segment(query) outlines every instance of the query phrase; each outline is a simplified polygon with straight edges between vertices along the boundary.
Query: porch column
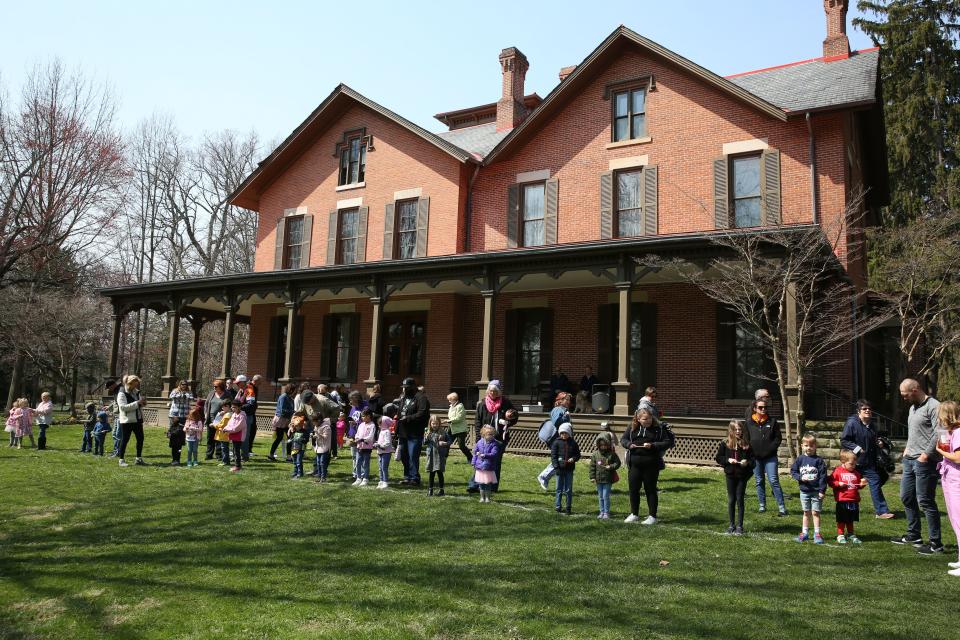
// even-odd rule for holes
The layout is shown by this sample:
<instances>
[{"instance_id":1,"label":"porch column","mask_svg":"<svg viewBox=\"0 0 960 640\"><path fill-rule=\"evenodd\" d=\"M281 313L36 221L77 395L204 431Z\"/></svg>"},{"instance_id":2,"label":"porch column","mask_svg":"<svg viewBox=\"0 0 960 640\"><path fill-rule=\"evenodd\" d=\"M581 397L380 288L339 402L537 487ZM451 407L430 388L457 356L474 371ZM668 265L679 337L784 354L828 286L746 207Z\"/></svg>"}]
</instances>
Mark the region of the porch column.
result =
<instances>
[{"instance_id":1,"label":"porch column","mask_svg":"<svg viewBox=\"0 0 960 640\"><path fill-rule=\"evenodd\" d=\"M297 314L299 309L299 304L295 301L288 301L284 305L287 310L287 325L285 349L284 367L283 376L277 381L281 386L289 383L293 381L293 366L294 334Z\"/></svg>"},{"instance_id":2,"label":"porch column","mask_svg":"<svg viewBox=\"0 0 960 640\"><path fill-rule=\"evenodd\" d=\"M481 360L481 375L476 384L480 390L479 397L483 398L488 384L493 376L493 345L495 326L496 294L496 289L492 287L481 291L484 307L483 332Z\"/></svg>"},{"instance_id":3,"label":"porch column","mask_svg":"<svg viewBox=\"0 0 960 640\"><path fill-rule=\"evenodd\" d=\"M166 370L165 375L161 378L163 382L162 397L168 397L170 392L174 389L177 381L176 371L180 315L179 310L175 309L167 312L167 317L169 328L169 337Z\"/></svg>"},{"instance_id":4,"label":"porch column","mask_svg":"<svg viewBox=\"0 0 960 640\"><path fill-rule=\"evenodd\" d=\"M118 362L122 324L125 314L121 313L119 309L115 307L112 316L112 335L109 356L107 381L114 381L118 376Z\"/></svg>"},{"instance_id":5,"label":"porch column","mask_svg":"<svg viewBox=\"0 0 960 640\"><path fill-rule=\"evenodd\" d=\"M192 391L196 393L198 384L197 375L200 340L201 331L204 323L201 318L195 316L190 318L190 323L193 330L193 340L191 350L189 365L189 376L188 383Z\"/></svg>"},{"instance_id":6,"label":"porch column","mask_svg":"<svg viewBox=\"0 0 960 640\"><path fill-rule=\"evenodd\" d=\"M219 376L225 380L231 376L232 362L232 356L234 332L234 327L236 320L237 305L232 302L224 306L225 320L221 371Z\"/></svg>"},{"instance_id":7,"label":"porch column","mask_svg":"<svg viewBox=\"0 0 960 640\"><path fill-rule=\"evenodd\" d=\"M786 300L786 314L787 334L786 338L787 358L786 404L796 422L793 424L798 425L804 418L797 413L799 395L798 382L799 374L795 360L790 354L795 353L797 346L797 319L796 296L796 286L793 282L787 285Z\"/></svg>"},{"instance_id":8,"label":"porch column","mask_svg":"<svg viewBox=\"0 0 960 640\"><path fill-rule=\"evenodd\" d=\"M380 339L382 327L382 319L384 300L383 295L378 295L370 298L372 309L372 326L370 358L368 374L368 379L364 381L368 393L371 391L374 385L380 383Z\"/></svg>"},{"instance_id":9,"label":"porch column","mask_svg":"<svg viewBox=\"0 0 960 640\"><path fill-rule=\"evenodd\" d=\"M615 283L618 294L618 319L617 380L611 385L615 393L615 404L613 410L614 415L631 415L631 409L629 401L629 390L631 385L629 377L630 334L631 314L631 295L633 284L630 280Z\"/></svg>"}]
</instances>

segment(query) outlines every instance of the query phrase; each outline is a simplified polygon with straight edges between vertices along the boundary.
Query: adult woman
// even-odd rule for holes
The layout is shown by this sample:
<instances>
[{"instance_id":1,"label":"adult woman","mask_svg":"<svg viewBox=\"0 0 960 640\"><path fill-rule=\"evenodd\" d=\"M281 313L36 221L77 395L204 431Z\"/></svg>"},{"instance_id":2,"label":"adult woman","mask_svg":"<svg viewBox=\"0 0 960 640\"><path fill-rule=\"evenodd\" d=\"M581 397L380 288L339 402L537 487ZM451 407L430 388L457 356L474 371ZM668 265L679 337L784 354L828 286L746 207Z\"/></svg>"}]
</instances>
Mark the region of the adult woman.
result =
<instances>
[{"instance_id":1,"label":"adult woman","mask_svg":"<svg viewBox=\"0 0 960 640\"><path fill-rule=\"evenodd\" d=\"M890 519L894 517L887 504L882 489L882 482L877 467L878 448L882 445L872 424L872 407L868 401L862 399L857 401L857 413L848 418L841 433L841 448L850 450L857 455L857 468L868 482L875 511L875 517L879 519Z\"/></svg>"},{"instance_id":2,"label":"adult woman","mask_svg":"<svg viewBox=\"0 0 960 640\"><path fill-rule=\"evenodd\" d=\"M223 409L229 412L229 404L232 399L226 388L224 381L220 378L212 380L212 389L206 400L204 407L204 419L207 431L207 435L206 460L211 460L216 453L219 456L220 443L215 441L216 430L212 422L215 416Z\"/></svg>"},{"instance_id":3,"label":"adult woman","mask_svg":"<svg viewBox=\"0 0 960 640\"><path fill-rule=\"evenodd\" d=\"M571 421L569 413L574 403L574 397L568 392L561 391L556 395L555 404L550 414L550 419L556 429L559 434L559 427ZM555 473L555 468L549 463L545 469L538 475L538 481L542 489L548 491L548 483ZM549 448L552 444L552 440L546 444Z\"/></svg>"},{"instance_id":4,"label":"adult woman","mask_svg":"<svg viewBox=\"0 0 960 640\"><path fill-rule=\"evenodd\" d=\"M648 517L641 522L645 525L653 525L657 522L658 500L657 483L660 471L663 467L663 454L670 445L669 435L651 409L643 408L635 413L631 423L621 438L621 444L626 451L626 461L628 468L628 477L631 511L624 522L636 522L639 518L639 495L641 487L644 491L648 508Z\"/></svg>"},{"instance_id":5,"label":"adult woman","mask_svg":"<svg viewBox=\"0 0 960 640\"><path fill-rule=\"evenodd\" d=\"M504 433L504 426L501 422L506 412L514 408L510 400L502 394L502 387L499 380L491 380L488 385L484 398L478 402L475 413L475 432L479 438L480 430L485 426L491 426L496 432L495 438L497 442L499 451L494 466L496 479L491 488L494 492L498 491L499 482L501 477L502 455L509 441L509 435ZM474 493L480 491L472 474L468 483L468 492Z\"/></svg>"},{"instance_id":6,"label":"adult woman","mask_svg":"<svg viewBox=\"0 0 960 640\"><path fill-rule=\"evenodd\" d=\"M778 516L787 516L783 493L779 483L778 474L778 461L777 454L782 438L777 420L768 415L768 401L761 399L753 401L751 417L747 424L747 432L749 441L755 457L754 473L759 505L759 513L766 512L766 498L764 480L765 474L770 483L772 492L778 505Z\"/></svg>"},{"instance_id":7,"label":"adult woman","mask_svg":"<svg viewBox=\"0 0 960 640\"><path fill-rule=\"evenodd\" d=\"M275 453L278 447L286 437L290 421L294 413L294 404L293 395L296 389L296 385L289 383L283 386L281 395L279 397L276 404L275 415L272 421L272 425L275 432L275 438L271 446L270 454L266 458L271 461L276 461Z\"/></svg>"},{"instance_id":8,"label":"adult woman","mask_svg":"<svg viewBox=\"0 0 960 640\"><path fill-rule=\"evenodd\" d=\"M356 390L351 390L347 396L348 402L347 412L349 419L357 425L359 425L361 421L361 413L363 410L368 408L368 404L363 398L361 393Z\"/></svg>"},{"instance_id":9,"label":"adult woman","mask_svg":"<svg viewBox=\"0 0 960 640\"><path fill-rule=\"evenodd\" d=\"M184 379L177 382L177 388L169 393L169 425L167 433L169 440L169 446L171 450L171 466L178 466L180 462L181 452L185 442L184 425L195 396L190 391L189 386Z\"/></svg>"},{"instance_id":10,"label":"adult woman","mask_svg":"<svg viewBox=\"0 0 960 640\"><path fill-rule=\"evenodd\" d=\"M143 438L144 438L142 409L147 403L146 399L140 397L140 377L130 374L123 379L124 386L118 391L117 400L122 436L119 454L119 467L125 467L130 466L124 461L126 448L132 434L136 436L136 455L135 464L140 465L145 464L142 458Z\"/></svg>"},{"instance_id":11,"label":"adult woman","mask_svg":"<svg viewBox=\"0 0 960 640\"><path fill-rule=\"evenodd\" d=\"M374 416L374 419L377 423L383 414L383 408L385 404L385 400L382 396L382 389L381 384L377 383L372 386L368 394L367 406L372 412Z\"/></svg>"},{"instance_id":12,"label":"adult woman","mask_svg":"<svg viewBox=\"0 0 960 640\"><path fill-rule=\"evenodd\" d=\"M46 448L46 430L52 423L53 405L51 399L51 395L48 391L41 394L41 401L34 411L36 417L38 422L39 433L37 441L37 449L41 450ZM29 437L33 441L32 430Z\"/></svg>"}]
</instances>

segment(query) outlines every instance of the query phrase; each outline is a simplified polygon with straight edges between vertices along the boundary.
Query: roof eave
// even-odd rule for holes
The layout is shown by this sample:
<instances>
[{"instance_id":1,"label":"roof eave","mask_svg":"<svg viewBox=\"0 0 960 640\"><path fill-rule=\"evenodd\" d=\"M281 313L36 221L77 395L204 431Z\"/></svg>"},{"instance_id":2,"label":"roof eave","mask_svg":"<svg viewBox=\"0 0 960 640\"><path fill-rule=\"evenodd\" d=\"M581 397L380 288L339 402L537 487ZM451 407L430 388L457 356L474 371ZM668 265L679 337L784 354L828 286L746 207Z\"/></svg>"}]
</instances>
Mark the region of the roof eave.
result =
<instances>
[{"instance_id":1,"label":"roof eave","mask_svg":"<svg viewBox=\"0 0 960 640\"><path fill-rule=\"evenodd\" d=\"M816 107L792 109L785 112L789 118L794 118L803 117L808 113L814 114L834 111L851 110L857 110L869 108L876 104L876 99L868 99L866 100L854 101Z\"/></svg>"}]
</instances>

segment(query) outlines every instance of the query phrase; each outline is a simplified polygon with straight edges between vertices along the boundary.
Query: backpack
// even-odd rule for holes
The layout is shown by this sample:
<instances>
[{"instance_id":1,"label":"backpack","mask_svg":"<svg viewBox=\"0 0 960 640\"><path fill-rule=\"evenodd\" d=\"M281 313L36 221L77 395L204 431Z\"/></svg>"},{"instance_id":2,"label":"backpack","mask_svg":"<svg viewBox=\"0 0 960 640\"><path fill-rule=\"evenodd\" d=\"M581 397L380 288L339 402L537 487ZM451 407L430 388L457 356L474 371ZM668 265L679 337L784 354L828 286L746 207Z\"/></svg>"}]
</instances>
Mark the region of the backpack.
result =
<instances>
[{"instance_id":1,"label":"backpack","mask_svg":"<svg viewBox=\"0 0 960 640\"><path fill-rule=\"evenodd\" d=\"M881 447L877 447L876 460L876 466L880 480L881 486L887 482L890 474L894 471L895 467L892 450L892 442L885 436L878 436L878 440L884 445Z\"/></svg>"},{"instance_id":2,"label":"backpack","mask_svg":"<svg viewBox=\"0 0 960 640\"><path fill-rule=\"evenodd\" d=\"M550 445L557 435L557 428L554 424L551 419L546 419L541 425L538 431L538 439L546 445Z\"/></svg>"}]
</instances>

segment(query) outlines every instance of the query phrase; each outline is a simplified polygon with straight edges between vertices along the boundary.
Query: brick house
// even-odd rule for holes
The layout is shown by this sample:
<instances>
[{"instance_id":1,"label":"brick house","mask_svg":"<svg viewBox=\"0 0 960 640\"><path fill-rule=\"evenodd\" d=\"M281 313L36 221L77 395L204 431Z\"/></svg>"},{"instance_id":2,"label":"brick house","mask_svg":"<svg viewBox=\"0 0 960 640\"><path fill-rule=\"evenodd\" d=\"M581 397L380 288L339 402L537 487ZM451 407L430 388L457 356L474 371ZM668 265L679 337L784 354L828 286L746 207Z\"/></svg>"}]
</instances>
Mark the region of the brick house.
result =
<instances>
[{"instance_id":1,"label":"brick house","mask_svg":"<svg viewBox=\"0 0 960 640\"><path fill-rule=\"evenodd\" d=\"M115 308L111 374L116 374L117 347L124 314L142 306L168 314L172 334L165 389L175 380L179 319L225 319L223 375L230 373L234 322L250 322L249 373L263 373L272 385L300 380L341 382L356 389L382 383L386 395L397 391L402 377L414 375L437 404L453 388L472 399L490 379L499 378L516 401L540 397L551 376L563 370L575 384L588 365L613 391L612 412L626 416L645 386L657 384L673 413L692 416L737 416L759 382L743 368L758 349L738 336L727 312L677 277L635 268L633 257L651 253L702 259L711 255L710 234L720 229L757 233L773 225L795 228L843 223L841 215L855 192L866 188L867 221L886 200L887 177L876 49L851 52L845 32L846 0L825 0L827 35L821 57L723 78L621 25L578 65L561 69L559 84L545 97L523 93L528 60L516 47L500 52L501 97L494 103L437 114L448 130L434 134L341 84L259 165L234 193L232 202L260 213L254 273L105 289ZM851 349L850 362L822 371L821 384L851 397L862 392L859 349ZM854 281L863 282L862 255L837 255Z\"/></svg>"}]
</instances>

